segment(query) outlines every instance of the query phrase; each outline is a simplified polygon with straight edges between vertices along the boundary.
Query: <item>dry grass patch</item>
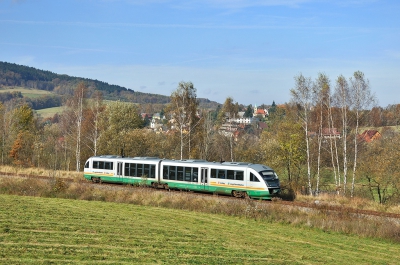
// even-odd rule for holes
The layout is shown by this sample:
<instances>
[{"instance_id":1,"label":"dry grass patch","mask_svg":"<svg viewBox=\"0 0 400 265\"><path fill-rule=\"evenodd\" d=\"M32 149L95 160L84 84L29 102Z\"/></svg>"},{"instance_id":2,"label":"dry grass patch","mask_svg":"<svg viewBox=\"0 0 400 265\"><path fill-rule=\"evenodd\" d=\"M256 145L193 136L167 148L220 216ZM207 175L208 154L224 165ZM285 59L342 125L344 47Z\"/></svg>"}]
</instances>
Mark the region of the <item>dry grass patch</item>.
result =
<instances>
[{"instance_id":1,"label":"dry grass patch","mask_svg":"<svg viewBox=\"0 0 400 265\"><path fill-rule=\"evenodd\" d=\"M354 208L354 209L376 211L381 212L396 213L400 213L400 205L396 205L380 204L377 202L364 198L357 197L353 197L353 198L340 195L322 194L317 196L299 195L296 196L296 201L309 203L312 204L319 203L317 204L323 205L343 207Z\"/></svg>"},{"instance_id":2,"label":"dry grass patch","mask_svg":"<svg viewBox=\"0 0 400 265\"><path fill-rule=\"evenodd\" d=\"M24 175L41 176L59 178L65 178L77 180L82 180L83 178L83 173L81 172L68 171L58 170L50 170L42 168L33 167L29 168L10 166L0 166L0 172L9 173L19 175Z\"/></svg>"}]
</instances>

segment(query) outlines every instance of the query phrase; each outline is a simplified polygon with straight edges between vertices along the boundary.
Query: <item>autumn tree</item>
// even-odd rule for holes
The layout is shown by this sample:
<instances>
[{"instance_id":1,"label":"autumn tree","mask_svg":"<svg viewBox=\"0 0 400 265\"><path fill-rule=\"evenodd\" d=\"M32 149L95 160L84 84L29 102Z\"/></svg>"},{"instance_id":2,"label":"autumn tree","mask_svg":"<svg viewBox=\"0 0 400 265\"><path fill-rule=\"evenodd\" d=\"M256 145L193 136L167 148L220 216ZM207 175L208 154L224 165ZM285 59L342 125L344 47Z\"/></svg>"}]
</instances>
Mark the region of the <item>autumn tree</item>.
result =
<instances>
[{"instance_id":1,"label":"autumn tree","mask_svg":"<svg viewBox=\"0 0 400 265\"><path fill-rule=\"evenodd\" d=\"M264 131L261 135L260 145L264 153L263 156L264 164L269 165L278 171L282 175L287 176L288 183L291 188L296 189L303 185L303 179L301 179L305 161L306 163L305 148L305 139L303 135L303 127L297 122L290 118L280 122L274 123L273 129L268 131ZM307 184L309 179L304 179Z\"/></svg>"},{"instance_id":2,"label":"autumn tree","mask_svg":"<svg viewBox=\"0 0 400 265\"><path fill-rule=\"evenodd\" d=\"M229 144L228 149L230 152L230 161L234 161L234 149L235 149L234 145L235 145L233 137L232 123L232 119L238 117L239 106L237 102L235 103L232 97L227 97L223 105L218 114L217 122L215 123L219 126L218 127L225 123L229 120L228 126L229 124L228 129L223 136L227 138L229 140ZM220 139L219 140L217 136L218 141L221 142L225 142L224 140Z\"/></svg>"},{"instance_id":3,"label":"autumn tree","mask_svg":"<svg viewBox=\"0 0 400 265\"><path fill-rule=\"evenodd\" d=\"M6 113L4 105L0 102L0 122L2 126L0 127L1 147L1 163L3 166L4 162L5 145L6 139Z\"/></svg>"},{"instance_id":4,"label":"autumn tree","mask_svg":"<svg viewBox=\"0 0 400 265\"><path fill-rule=\"evenodd\" d=\"M382 133L382 138L376 141L374 141L365 146L365 152L362 160L361 158L358 174L366 180L367 180L367 185L373 200L377 199L379 203L383 204L389 202L398 203L400 200L400 166L398 162L400 158L400 151L398 147L400 143L400 135L391 130Z\"/></svg>"},{"instance_id":5,"label":"autumn tree","mask_svg":"<svg viewBox=\"0 0 400 265\"><path fill-rule=\"evenodd\" d=\"M309 130L310 118L310 112L312 105L312 88L313 82L312 84L311 78L307 78L300 74L294 78L295 80L295 87L291 90L292 102L299 106L298 116L301 124L303 128L303 133L306 144L307 169L308 186L309 194L312 195L311 176L310 146L309 138L308 134Z\"/></svg>"},{"instance_id":6,"label":"autumn tree","mask_svg":"<svg viewBox=\"0 0 400 265\"><path fill-rule=\"evenodd\" d=\"M212 118L212 112L203 110L201 114L202 120L200 121L199 140L199 158L201 158L207 160L211 159L212 155L210 154L212 154L213 136L215 134L215 130L213 130L214 124L214 122Z\"/></svg>"},{"instance_id":7,"label":"autumn tree","mask_svg":"<svg viewBox=\"0 0 400 265\"><path fill-rule=\"evenodd\" d=\"M218 124L222 124L225 122L226 118L230 118L232 119L238 116L239 106L237 102L235 103L233 98L231 97L227 97L223 105L218 114L217 121Z\"/></svg>"},{"instance_id":8,"label":"autumn tree","mask_svg":"<svg viewBox=\"0 0 400 265\"><path fill-rule=\"evenodd\" d=\"M92 153L91 155L97 156L98 150L98 142L101 135L100 122L100 118L102 113L105 109L105 105L103 103L103 97L101 91L95 91L92 95L91 99L88 104L89 106L85 111L85 118L83 121L83 126L85 133L85 143Z\"/></svg>"},{"instance_id":9,"label":"autumn tree","mask_svg":"<svg viewBox=\"0 0 400 265\"><path fill-rule=\"evenodd\" d=\"M348 115L349 110L351 106L351 100L349 84L344 76L340 75L336 80L336 84L335 89L333 96L333 105L339 109L340 113L342 133L341 136L342 152L342 156L343 162L342 160L343 188L343 195L347 194L346 193L347 182L348 172L348 148L347 148L349 120ZM340 185L340 172L339 174L339 187ZM337 161L339 159L337 155Z\"/></svg>"},{"instance_id":10,"label":"autumn tree","mask_svg":"<svg viewBox=\"0 0 400 265\"><path fill-rule=\"evenodd\" d=\"M74 151L75 163L75 170L79 173L81 166L81 158L82 136L82 126L84 119L84 112L86 108L86 95L88 90L87 86L84 82L80 82L75 89L72 97L67 101L66 106L66 110L63 114L63 130L67 139L70 143L69 148Z\"/></svg>"},{"instance_id":11,"label":"autumn tree","mask_svg":"<svg viewBox=\"0 0 400 265\"><path fill-rule=\"evenodd\" d=\"M23 105L13 110L12 114L13 116L13 121L11 127L12 133L16 135L14 140L9 154L13 159L16 165L29 166L33 166L33 152L35 144L35 122L33 110L27 105Z\"/></svg>"},{"instance_id":12,"label":"autumn tree","mask_svg":"<svg viewBox=\"0 0 400 265\"><path fill-rule=\"evenodd\" d=\"M29 167L34 166L33 161L33 153L34 135L28 131L20 131L17 136L16 140L14 142L11 150L10 151L10 157L12 157L15 165Z\"/></svg>"},{"instance_id":13,"label":"autumn tree","mask_svg":"<svg viewBox=\"0 0 400 265\"><path fill-rule=\"evenodd\" d=\"M354 153L353 170L351 190L351 197L353 197L354 193L355 179L356 175L358 152L358 143L359 125L361 117L360 116L362 111L368 108L375 103L375 98L372 94L370 88L368 79L365 79L364 73L360 71L356 71L353 76L350 80L351 85L350 90L350 94L352 98L352 102L353 110L356 116L356 121L354 137Z\"/></svg>"},{"instance_id":14,"label":"autumn tree","mask_svg":"<svg viewBox=\"0 0 400 265\"><path fill-rule=\"evenodd\" d=\"M99 139L99 154L117 154L124 155L125 142L126 142L129 132L139 128L143 128L143 121L136 106L133 104L124 102L117 101L109 103L106 107L103 113L102 111L100 125L102 133Z\"/></svg>"},{"instance_id":15,"label":"autumn tree","mask_svg":"<svg viewBox=\"0 0 400 265\"><path fill-rule=\"evenodd\" d=\"M177 89L171 94L171 102L167 108L167 112L173 121L172 127L178 131L180 135L180 159L183 159L184 151L184 147L188 146L187 153L190 159L191 151L191 144L192 138L191 136L198 125L199 119L197 115L198 107L198 102L196 93L196 89L191 82L180 82Z\"/></svg>"},{"instance_id":16,"label":"autumn tree","mask_svg":"<svg viewBox=\"0 0 400 265\"><path fill-rule=\"evenodd\" d=\"M316 128L317 134L317 160L316 167L317 165L316 180L316 194L320 193L319 192L320 177L321 165L321 157L323 138L324 137L323 132L324 128L327 123L327 119L328 115L326 107L329 106L330 96L330 81L327 75L322 73L319 73L318 77L315 81L313 87L313 94L315 109L314 114L315 112L315 124L314 128Z\"/></svg>"}]
</instances>

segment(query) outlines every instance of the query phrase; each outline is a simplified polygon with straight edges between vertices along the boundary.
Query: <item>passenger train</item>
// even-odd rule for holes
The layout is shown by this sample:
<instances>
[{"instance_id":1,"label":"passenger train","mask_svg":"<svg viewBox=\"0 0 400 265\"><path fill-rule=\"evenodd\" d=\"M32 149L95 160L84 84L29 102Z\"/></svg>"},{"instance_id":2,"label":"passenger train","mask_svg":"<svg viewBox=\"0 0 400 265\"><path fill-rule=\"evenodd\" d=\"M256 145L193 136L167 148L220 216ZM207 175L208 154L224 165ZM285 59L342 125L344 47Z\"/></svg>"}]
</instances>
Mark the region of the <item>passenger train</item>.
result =
<instances>
[{"instance_id":1,"label":"passenger train","mask_svg":"<svg viewBox=\"0 0 400 265\"><path fill-rule=\"evenodd\" d=\"M246 197L269 200L273 197L278 195L280 191L280 183L277 174L269 167L264 165L239 162L209 162L205 160L174 160L162 159L154 157L126 157L106 155L104 156L95 156L91 157L86 161L84 169L84 175L85 179L97 182L117 183L137 185L145 185L157 188L173 189L231 195L235 197Z\"/></svg>"}]
</instances>

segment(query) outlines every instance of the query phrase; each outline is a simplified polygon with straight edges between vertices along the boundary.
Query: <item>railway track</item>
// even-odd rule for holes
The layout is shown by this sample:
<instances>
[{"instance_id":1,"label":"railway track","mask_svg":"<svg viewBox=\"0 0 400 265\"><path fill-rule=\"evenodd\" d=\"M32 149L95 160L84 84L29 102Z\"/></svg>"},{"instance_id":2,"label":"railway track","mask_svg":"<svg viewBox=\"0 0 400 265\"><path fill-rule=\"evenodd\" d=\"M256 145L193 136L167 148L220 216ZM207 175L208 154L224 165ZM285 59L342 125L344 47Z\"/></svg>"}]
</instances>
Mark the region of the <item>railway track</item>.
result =
<instances>
[{"instance_id":1,"label":"railway track","mask_svg":"<svg viewBox=\"0 0 400 265\"><path fill-rule=\"evenodd\" d=\"M328 211L354 215L365 216L388 218L395 219L400 223L400 214L395 213L375 211L369 210L360 209L349 207L332 205L328 203L317 200L311 203L296 201L291 201L281 200L277 200L269 201L263 201L263 203L272 203L276 204L285 205L289 207L295 207L297 208L324 211ZM104 189L126 189L128 188L133 190L136 189L143 189L143 187L138 187L127 185L120 184L98 183L93 183L87 180L82 177L82 179L70 178L62 178L63 181L67 182L71 182L80 183L86 185L94 185L98 188ZM0 172L0 177L11 177L28 178L45 180L50 181L56 178L52 176L48 176L28 174L20 173ZM192 192L193 196L200 196L212 198L216 196L212 194L206 193ZM236 198L224 195L219 195L219 199L230 200L241 200L240 198ZM183 192L185 191L180 191L157 189L157 191L161 191L177 193ZM154 190L151 186L147 188Z\"/></svg>"}]
</instances>

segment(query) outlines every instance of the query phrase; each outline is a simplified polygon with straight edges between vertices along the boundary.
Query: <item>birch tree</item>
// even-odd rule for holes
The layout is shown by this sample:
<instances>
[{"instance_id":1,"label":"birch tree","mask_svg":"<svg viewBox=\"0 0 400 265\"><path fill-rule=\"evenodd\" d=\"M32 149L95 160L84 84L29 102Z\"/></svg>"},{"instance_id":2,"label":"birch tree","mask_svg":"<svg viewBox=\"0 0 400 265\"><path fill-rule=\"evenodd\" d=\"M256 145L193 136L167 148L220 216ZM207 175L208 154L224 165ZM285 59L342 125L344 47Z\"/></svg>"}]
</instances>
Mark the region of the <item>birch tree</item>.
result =
<instances>
[{"instance_id":1,"label":"birch tree","mask_svg":"<svg viewBox=\"0 0 400 265\"><path fill-rule=\"evenodd\" d=\"M4 105L0 102L0 121L2 125L0 131L1 129L1 164L4 165L5 144L6 140L6 119L6 113Z\"/></svg>"},{"instance_id":2,"label":"birch tree","mask_svg":"<svg viewBox=\"0 0 400 265\"><path fill-rule=\"evenodd\" d=\"M318 122L317 145L318 152L317 153L317 167L316 180L317 178L316 185L316 194L319 193L320 173L321 157L321 153L323 136L323 132L324 116L324 110L327 105L327 101L331 99L329 98L330 90L330 81L327 75L320 73L315 81L313 89L314 100L316 106L316 110L318 110L317 121Z\"/></svg>"},{"instance_id":3,"label":"birch tree","mask_svg":"<svg viewBox=\"0 0 400 265\"><path fill-rule=\"evenodd\" d=\"M213 129L214 124L212 120L211 113L204 110L202 112L202 116L203 118L201 124L202 131L201 132L200 153L200 158L207 160L210 158L210 151L212 143Z\"/></svg>"},{"instance_id":4,"label":"birch tree","mask_svg":"<svg viewBox=\"0 0 400 265\"><path fill-rule=\"evenodd\" d=\"M63 115L63 119L62 123L64 127L63 130L66 135L70 140L70 146L67 141L66 144L74 151L75 155L75 167L77 172L81 171L80 170L81 164L81 152L82 130L83 114L86 103L85 99L87 91L87 87L84 82L80 82L77 86L74 91L73 97L68 100L66 104L67 108Z\"/></svg>"},{"instance_id":5,"label":"birch tree","mask_svg":"<svg viewBox=\"0 0 400 265\"><path fill-rule=\"evenodd\" d=\"M86 145L92 152L95 157L98 152L98 142L101 134L100 125L100 117L105 108L103 101L102 95L100 91L95 91L92 96L92 100L90 102L89 108L87 112L88 117L85 121L84 126L87 132L86 135Z\"/></svg>"},{"instance_id":6,"label":"birch tree","mask_svg":"<svg viewBox=\"0 0 400 265\"><path fill-rule=\"evenodd\" d=\"M329 146L330 150L331 162L334 173L334 178L336 189L337 191L340 186L340 176L339 159L337 141L336 135L332 137L329 137ZM334 132L335 128L336 128L335 125L333 117L332 106L332 98L330 90L328 94L327 92L327 100L325 101L326 107L328 111L328 126L330 133Z\"/></svg>"},{"instance_id":7,"label":"birch tree","mask_svg":"<svg viewBox=\"0 0 400 265\"><path fill-rule=\"evenodd\" d=\"M312 83L311 78L306 78L301 74L298 76L294 77L295 81L295 87L291 90L292 102L300 106L299 115L300 121L303 127L306 144L307 169L307 173L308 187L309 195L312 195L311 173L310 152L310 146L308 134L310 120L310 112L312 105Z\"/></svg>"},{"instance_id":8,"label":"birch tree","mask_svg":"<svg viewBox=\"0 0 400 265\"><path fill-rule=\"evenodd\" d=\"M191 82L180 82L177 89L171 94L171 102L167 110L173 120L173 125L179 130L180 136L180 157L181 161L183 158L185 142L185 130L189 138L186 146L189 146L188 154L190 158L190 146L191 138L190 136L194 128L198 123L198 117L196 116L198 107L198 103L197 99L196 90Z\"/></svg>"},{"instance_id":9,"label":"birch tree","mask_svg":"<svg viewBox=\"0 0 400 265\"><path fill-rule=\"evenodd\" d=\"M353 106L353 110L356 116L356 121L354 136L354 154L353 169L351 191L351 197L355 196L354 195L354 190L356 174L358 153L358 135L361 111L368 109L372 105L373 105L375 101L375 97L371 93L369 82L361 71L356 71L353 76L350 80L350 94L352 97Z\"/></svg>"},{"instance_id":10,"label":"birch tree","mask_svg":"<svg viewBox=\"0 0 400 265\"><path fill-rule=\"evenodd\" d=\"M343 195L347 194L346 193L348 166L347 142L348 122L348 111L351 105L351 100L348 82L347 82L346 78L341 75L336 80L335 92L333 96L334 98L334 103L340 110L342 126L342 134L343 162ZM340 186L340 180L339 183ZM338 160L338 155L337 158Z\"/></svg>"}]
</instances>

